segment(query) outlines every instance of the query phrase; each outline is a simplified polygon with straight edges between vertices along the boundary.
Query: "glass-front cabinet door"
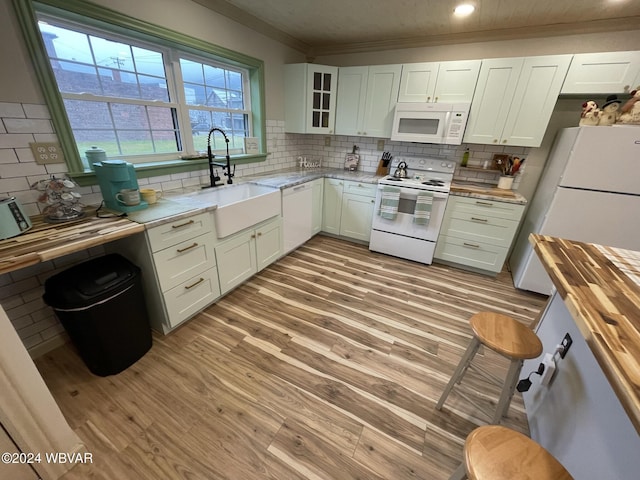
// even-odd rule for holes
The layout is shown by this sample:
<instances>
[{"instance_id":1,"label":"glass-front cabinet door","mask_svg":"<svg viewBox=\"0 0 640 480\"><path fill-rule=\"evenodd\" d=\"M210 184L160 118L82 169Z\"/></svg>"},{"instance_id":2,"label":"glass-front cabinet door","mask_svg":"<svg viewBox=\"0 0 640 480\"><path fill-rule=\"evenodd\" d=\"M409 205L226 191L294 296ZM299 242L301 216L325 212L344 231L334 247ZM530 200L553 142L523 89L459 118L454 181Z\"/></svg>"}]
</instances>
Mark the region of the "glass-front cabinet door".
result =
<instances>
[{"instance_id":1,"label":"glass-front cabinet door","mask_svg":"<svg viewBox=\"0 0 640 480\"><path fill-rule=\"evenodd\" d=\"M337 83L337 67L309 64L307 73L308 85L308 103L306 123L307 133L333 133L335 120L335 116Z\"/></svg>"}]
</instances>

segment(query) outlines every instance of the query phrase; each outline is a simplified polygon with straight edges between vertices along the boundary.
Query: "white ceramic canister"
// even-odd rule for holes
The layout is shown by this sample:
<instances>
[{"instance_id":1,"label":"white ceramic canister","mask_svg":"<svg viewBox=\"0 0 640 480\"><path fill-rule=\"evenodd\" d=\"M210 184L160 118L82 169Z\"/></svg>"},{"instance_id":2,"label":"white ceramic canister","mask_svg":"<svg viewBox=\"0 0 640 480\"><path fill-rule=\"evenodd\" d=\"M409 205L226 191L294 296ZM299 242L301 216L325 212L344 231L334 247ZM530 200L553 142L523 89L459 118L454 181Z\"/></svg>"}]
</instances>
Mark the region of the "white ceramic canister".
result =
<instances>
[{"instance_id":1,"label":"white ceramic canister","mask_svg":"<svg viewBox=\"0 0 640 480\"><path fill-rule=\"evenodd\" d=\"M105 161L107 160L106 151L96 146L92 146L89 150L85 151L85 155L91 170L95 170L93 166L93 163Z\"/></svg>"}]
</instances>

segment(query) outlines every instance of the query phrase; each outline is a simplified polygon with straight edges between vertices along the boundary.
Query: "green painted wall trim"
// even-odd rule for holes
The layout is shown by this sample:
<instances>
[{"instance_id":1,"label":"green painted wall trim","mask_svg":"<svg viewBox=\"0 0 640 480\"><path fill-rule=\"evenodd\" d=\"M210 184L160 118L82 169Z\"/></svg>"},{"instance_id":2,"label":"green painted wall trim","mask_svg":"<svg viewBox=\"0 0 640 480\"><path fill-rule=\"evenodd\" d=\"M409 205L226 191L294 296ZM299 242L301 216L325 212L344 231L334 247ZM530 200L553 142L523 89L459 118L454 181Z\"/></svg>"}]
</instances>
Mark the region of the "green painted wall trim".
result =
<instances>
[{"instance_id":1,"label":"green painted wall trim","mask_svg":"<svg viewBox=\"0 0 640 480\"><path fill-rule=\"evenodd\" d=\"M21 30L45 99L49 108L56 134L64 152L70 175L84 185L95 184L95 175L84 171L83 164L78 152L62 99L37 26L36 11L82 21L86 23L88 19L97 26L130 36L136 36L143 39L248 69L252 105L253 137L258 137L262 154L258 155L238 155L232 156L234 163L240 164L266 160L266 134L264 61L215 45L185 34L167 29L82 0L12 0ZM190 160L188 166L181 160L165 162L155 162L151 164L135 164L136 172L142 177L196 170L203 167L196 164L202 160Z\"/></svg>"}]
</instances>

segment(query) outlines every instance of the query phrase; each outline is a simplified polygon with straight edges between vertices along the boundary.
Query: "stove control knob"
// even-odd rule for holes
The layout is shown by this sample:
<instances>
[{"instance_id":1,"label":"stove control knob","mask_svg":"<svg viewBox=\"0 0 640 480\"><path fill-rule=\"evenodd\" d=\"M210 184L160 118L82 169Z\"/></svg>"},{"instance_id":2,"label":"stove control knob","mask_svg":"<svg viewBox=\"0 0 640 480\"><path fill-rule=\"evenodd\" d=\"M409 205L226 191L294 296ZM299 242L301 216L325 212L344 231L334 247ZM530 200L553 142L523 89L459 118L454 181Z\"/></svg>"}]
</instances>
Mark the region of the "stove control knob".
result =
<instances>
[{"instance_id":1,"label":"stove control knob","mask_svg":"<svg viewBox=\"0 0 640 480\"><path fill-rule=\"evenodd\" d=\"M447 164L444 162L442 162L441 165L441 167L447 167Z\"/></svg>"},{"instance_id":2,"label":"stove control knob","mask_svg":"<svg viewBox=\"0 0 640 480\"><path fill-rule=\"evenodd\" d=\"M453 164L449 163L448 165L447 163L447 168L453 168Z\"/></svg>"}]
</instances>

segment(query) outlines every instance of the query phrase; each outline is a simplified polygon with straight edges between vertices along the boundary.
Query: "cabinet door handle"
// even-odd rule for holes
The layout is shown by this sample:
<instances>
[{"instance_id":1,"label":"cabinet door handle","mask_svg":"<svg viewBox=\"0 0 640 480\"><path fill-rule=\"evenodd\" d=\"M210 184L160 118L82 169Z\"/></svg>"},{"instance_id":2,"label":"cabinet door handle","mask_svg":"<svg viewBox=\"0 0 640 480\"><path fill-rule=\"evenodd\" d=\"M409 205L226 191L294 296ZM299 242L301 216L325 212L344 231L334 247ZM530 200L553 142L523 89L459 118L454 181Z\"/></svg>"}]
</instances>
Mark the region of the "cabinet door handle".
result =
<instances>
[{"instance_id":1,"label":"cabinet door handle","mask_svg":"<svg viewBox=\"0 0 640 480\"><path fill-rule=\"evenodd\" d=\"M193 244L187 247L181 249L177 249L177 252L180 253L184 252L198 246L198 244L199 243L195 242Z\"/></svg>"},{"instance_id":2,"label":"cabinet door handle","mask_svg":"<svg viewBox=\"0 0 640 480\"><path fill-rule=\"evenodd\" d=\"M172 225L172 228L175 229L184 227L190 225L194 223L194 220L190 220L186 222L181 224L176 225Z\"/></svg>"},{"instance_id":3,"label":"cabinet door handle","mask_svg":"<svg viewBox=\"0 0 640 480\"><path fill-rule=\"evenodd\" d=\"M186 286L185 285L185 289L190 289L196 286L204 281L204 278L200 277L196 282L190 285Z\"/></svg>"},{"instance_id":4,"label":"cabinet door handle","mask_svg":"<svg viewBox=\"0 0 640 480\"><path fill-rule=\"evenodd\" d=\"M471 217L471 220L473 221L482 222L486 222L484 223L488 222L488 219L479 218L475 217Z\"/></svg>"},{"instance_id":5,"label":"cabinet door handle","mask_svg":"<svg viewBox=\"0 0 640 480\"><path fill-rule=\"evenodd\" d=\"M256 238L256 234L252 234L250 238L255 239Z\"/></svg>"},{"instance_id":6,"label":"cabinet door handle","mask_svg":"<svg viewBox=\"0 0 640 480\"><path fill-rule=\"evenodd\" d=\"M472 244L465 242L463 242L463 246L469 247L472 248L480 248L480 246L476 244Z\"/></svg>"},{"instance_id":7,"label":"cabinet door handle","mask_svg":"<svg viewBox=\"0 0 640 480\"><path fill-rule=\"evenodd\" d=\"M372 198L371 203L375 203L375 199L373 199Z\"/></svg>"},{"instance_id":8,"label":"cabinet door handle","mask_svg":"<svg viewBox=\"0 0 640 480\"><path fill-rule=\"evenodd\" d=\"M307 186L305 185L299 185L301 186L297 186L293 188L293 191L301 190L307 188Z\"/></svg>"},{"instance_id":9,"label":"cabinet door handle","mask_svg":"<svg viewBox=\"0 0 640 480\"><path fill-rule=\"evenodd\" d=\"M493 203L489 202L478 201L474 202L479 205L488 206L493 206Z\"/></svg>"}]
</instances>

